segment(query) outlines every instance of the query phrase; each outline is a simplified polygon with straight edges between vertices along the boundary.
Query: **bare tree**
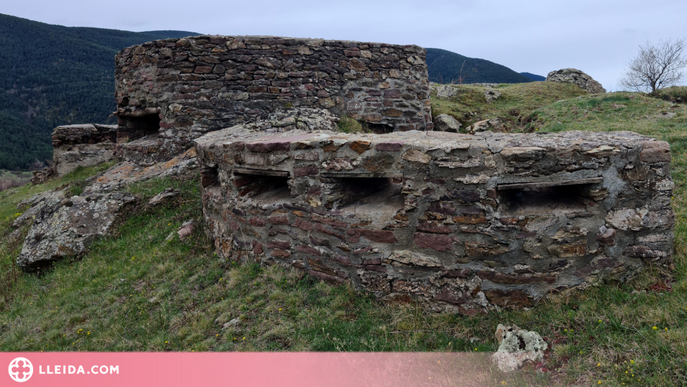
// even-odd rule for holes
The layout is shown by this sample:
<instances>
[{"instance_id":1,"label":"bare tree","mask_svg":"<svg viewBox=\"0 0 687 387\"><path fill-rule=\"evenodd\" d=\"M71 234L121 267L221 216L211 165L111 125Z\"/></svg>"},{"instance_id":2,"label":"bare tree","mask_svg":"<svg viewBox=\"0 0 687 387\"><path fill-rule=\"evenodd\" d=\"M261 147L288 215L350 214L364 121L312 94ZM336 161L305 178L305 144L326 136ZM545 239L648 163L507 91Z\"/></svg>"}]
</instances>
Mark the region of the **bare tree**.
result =
<instances>
[{"instance_id":1,"label":"bare tree","mask_svg":"<svg viewBox=\"0 0 687 387\"><path fill-rule=\"evenodd\" d=\"M687 61L682 55L686 42L682 39L675 40L669 39L661 41L655 46L648 42L640 48L639 54L628 64L628 68L619 82L622 86L635 91L647 91L654 92L662 88L676 84L683 76L682 69L687 65Z\"/></svg>"}]
</instances>

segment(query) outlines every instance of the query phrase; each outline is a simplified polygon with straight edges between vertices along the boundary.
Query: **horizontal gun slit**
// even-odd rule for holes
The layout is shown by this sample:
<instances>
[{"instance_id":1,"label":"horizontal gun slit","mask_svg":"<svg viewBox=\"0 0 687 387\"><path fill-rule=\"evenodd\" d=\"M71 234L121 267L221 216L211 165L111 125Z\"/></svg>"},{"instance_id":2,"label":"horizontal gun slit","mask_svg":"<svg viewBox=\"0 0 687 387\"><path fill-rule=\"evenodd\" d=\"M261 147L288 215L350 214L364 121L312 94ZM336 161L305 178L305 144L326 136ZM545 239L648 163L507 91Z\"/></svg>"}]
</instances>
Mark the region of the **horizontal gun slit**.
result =
<instances>
[{"instance_id":1,"label":"horizontal gun slit","mask_svg":"<svg viewBox=\"0 0 687 387\"><path fill-rule=\"evenodd\" d=\"M509 190L516 189L537 188L541 188L561 186L579 185L588 184L596 184L604 182L602 177L597 177L595 178L578 179L572 180L567 180L552 182L535 182L521 183L497 184L497 190Z\"/></svg>"},{"instance_id":2,"label":"horizontal gun slit","mask_svg":"<svg viewBox=\"0 0 687 387\"><path fill-rule=\"evenodd\" d=\"M276 176L281 177L289 177L289 171L271 170L255 169L239 168L233 168L234 173L250 175Z\"/></svg>"}]
</instances>

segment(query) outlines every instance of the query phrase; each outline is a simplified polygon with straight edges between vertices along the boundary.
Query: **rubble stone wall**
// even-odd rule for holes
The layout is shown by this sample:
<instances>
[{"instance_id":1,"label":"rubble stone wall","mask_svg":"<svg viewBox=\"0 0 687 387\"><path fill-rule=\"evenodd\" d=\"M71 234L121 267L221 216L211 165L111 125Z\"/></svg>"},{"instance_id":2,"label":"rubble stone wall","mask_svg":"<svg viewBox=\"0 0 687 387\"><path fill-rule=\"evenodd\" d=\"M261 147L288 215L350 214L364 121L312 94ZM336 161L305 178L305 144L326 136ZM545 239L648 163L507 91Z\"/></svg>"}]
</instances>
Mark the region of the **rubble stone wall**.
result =
<instances>
[{"instance_id":1,"label":"rubble stone wall","mask_svg":"<svg viewBox=\"0 0 687 387\"><path fill-rule=\"evenodd\" d=\"M53 171L59 176L68 173L80 166L86 167L113 160L117 133L117 125L81 124L77 125L71 125L59 126L54 129L52 134L53 156Z\"/></svg>"},{"instance_id":2,"label":"rubble stone wall","mask_svg":"<svg viewBox=\"0 0 687 387\"><path fill-rule=\"evenodd\" d=\"M389 300L419 302L430 310L471 314L501 307L529 307L545 295L588 286L606 278L625 280L650 263L667 263L672 255L674 215L670 204L673 185L669 169L671 157L668 143L628 132L603 133L569 132L554 134L509 134L488 132L474 135L438 132L407 132L376 135L297 131L270 135L233 128L207 134L196 141L202 173L204 217L218 254L225 258L274 263L303 269L315 277L337 283L347 282Z\"/></svg>"},{"instance_id":3,"label":"rubble stone wall","mask_svg":"<svg viewBox=\"0 0 687 387\"><path fill-rule=\"evenodd\" d=\"M116 56L116 96L120 149L118 154L123 158L150 164L156 159L166 159L193 145L191 141L207 132L265 118L276 110L296 107L328 109L337 116L346 115L368 123L374 128L385 131L432 130L425 49L412 45L402 46L376 43L271 37L196 36L187 38L160 40L126 48ZM145 136L148 142L125 143ZM148 139L159 134L155 142Z\"/></svg>"}]
</instances>

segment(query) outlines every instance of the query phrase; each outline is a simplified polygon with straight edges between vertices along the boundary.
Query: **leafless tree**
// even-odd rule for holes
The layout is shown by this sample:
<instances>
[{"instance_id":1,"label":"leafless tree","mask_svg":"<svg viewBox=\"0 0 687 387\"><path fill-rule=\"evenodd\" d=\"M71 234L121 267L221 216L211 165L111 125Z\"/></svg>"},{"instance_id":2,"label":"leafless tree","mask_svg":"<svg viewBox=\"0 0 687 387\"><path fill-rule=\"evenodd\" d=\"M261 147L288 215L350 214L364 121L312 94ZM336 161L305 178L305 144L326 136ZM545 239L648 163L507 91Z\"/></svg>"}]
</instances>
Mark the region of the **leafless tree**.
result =
<instances>
[{"instance_id":1,"label":"leafless tree","mask_svg":"<svg viewBox=\"0 0 687 387\"><path fill-rule=\"evenodd\" d=\"M621 85L631 90L640 91L647 91L654 92L662 88L676 84L683 76L682 70L687 64L687 60L682 56L685 45L684 39L678 39L674 41L671 39L659 41L658 45L653 45L648 42L640 48L639 54L628 64L628 68L620 80Z\"/></svg>"}]
</instances>

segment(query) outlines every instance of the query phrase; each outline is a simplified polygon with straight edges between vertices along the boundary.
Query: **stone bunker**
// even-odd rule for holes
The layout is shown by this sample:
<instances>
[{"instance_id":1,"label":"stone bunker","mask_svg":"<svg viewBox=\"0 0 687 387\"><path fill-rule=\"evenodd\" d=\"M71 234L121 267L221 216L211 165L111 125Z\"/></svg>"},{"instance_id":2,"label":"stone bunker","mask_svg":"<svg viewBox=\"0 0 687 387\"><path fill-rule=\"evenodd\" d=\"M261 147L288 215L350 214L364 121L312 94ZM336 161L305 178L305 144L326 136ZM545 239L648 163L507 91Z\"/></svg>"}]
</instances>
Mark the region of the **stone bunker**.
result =
<instances>
[{"instance_id":1,"label":"stone bunker","mask_svg":"<svg viewBox=\"0 0 687 387\"><path fill-rule=\"evenodd\" d=\"M414 131L379 135L297 131L270 135L233 128L210 134L196 141L202 172L204 216L218 253L225 258L253 259L263 263L279 263L308 271L313 276L336 283L347 282L392 300L417 300L429 309L471 313L495 306L531 306L547 293L588 286L604 278L626 279L649 262L666 260L672 253L674 215L670 206L673 185L669 171L669 144L629 132L602 133L570 132L555 134L520 134L484 133L477 135Z\"/></svg>"},{"instance_id":2,"label":"stone bunker","mask_svg":"<svg viewBox=\"0 0 687 387\"><path fill-rule=\"evenodd\" d=\"M332 40L253 36L197 36L188 38L160 40L124 49L116 57L116 115L119 119L118 140L118 157L144 165L167 160L193 146L192 140L210 131L263 119L275 111L296 108L324 108L338 116L346 115L367 123L374 131L432 130L425 50L420 47Z\"/></svg>"},{"instance_id":3,"label":"stone bunker","mask_svg":"<svg viewBox=\"0 0 687 387\"><path fill-rule=\"evenodd\" d=\"M127 207L138 199L121 190L129 183L162 176L185 176L200 166L205 228L221 258L282 265L307 271L312 276L335 283L348 283L391 301L417 301L428 310L472 314L501 307L529 307L547 295L588 287L605 279L626 280L647 265L669 263L672 254L674 216L671 207L670 144L629 132L598 133L516 134L485 132L472 135L432 131L425 50L416 46L269 37L200 36L191 38L162 40L128 48L117 54L116 89L118 128L88 125L57 128L53 136L58 170L99 159L97 145L122 161L85 187L82 196L67 198L66 188L31 199L30 208L15 223L35 218L17 263L28 270L67 256L83 254L94 236L106 235ZM373 133L348 134L334 131L344 115L364 122Z\"/></svg>"}]
</instances>

